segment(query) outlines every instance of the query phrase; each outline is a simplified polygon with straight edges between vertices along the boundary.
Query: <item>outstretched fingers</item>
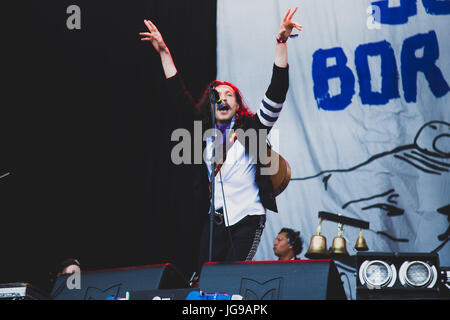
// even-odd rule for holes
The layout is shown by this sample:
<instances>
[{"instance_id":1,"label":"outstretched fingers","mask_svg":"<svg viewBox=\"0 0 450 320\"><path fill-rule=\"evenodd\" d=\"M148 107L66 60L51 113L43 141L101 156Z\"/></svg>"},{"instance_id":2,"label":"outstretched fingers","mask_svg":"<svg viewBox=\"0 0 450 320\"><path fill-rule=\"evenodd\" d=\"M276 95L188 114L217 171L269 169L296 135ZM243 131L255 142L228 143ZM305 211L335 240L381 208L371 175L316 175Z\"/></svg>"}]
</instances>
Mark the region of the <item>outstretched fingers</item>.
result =
<instances>
[{"instance_id":1,"label":"outstretched fingers","mask_svg":"<svg viewBox=\"0 0 450 320\"><path fill-rule=\"evenodd\" d=\"M302 30L302 26L296 23L293 23L293 27L297 29L299 31L301 31Z\"/></svg>"},{"instance_id":2,"label":"outstretched fingers","mask_svg":"<svg viewBox=\"0 0 450 320\"><path fill-rule=\"evenodd\" d=\"M288 15L287 20L290 20L288 21L292 20L292 18L298 9L298 7L294 7L296 8ZM290 10L289 8L289 10L288 13Z\"/></svg>"},{"instance_id":3,"label":"outstretched fingers","mask_svg":"<svg viewBox=\"0 0 450 320\"><path fill-rule=\"evenodd\" d=\"M286 14L283 19L283 23L285 27L292 29L294 28L300 31L302 30L302 26L300 25L296 22L292 20L293 17L296 12L297 12L298 8L299 7L295 7L294 10L288 9L287 13Z\"/></svg>"},{"instance_id":4,"label":"outstretched fingers","mask_svg":"<svg viewBox=\"0 0 450 320\"><path fill-rule=\"evenodd\" d=\"M154 24L149 20L144 20L144 22L150 32L158 32L158 30Z\"/></svg>"},{"instance_id":5,"label":"outstretched fingers","mask_svg":"<svg viewBox=\"0 0 450 320\"><path fill-rule=\"evenodd\" d=\"M142 41L149 41L153 40L153 35L151 33L147 32L140 32L139 35L145 38L141 38Z\"/></svg>"},{"instance_id":6,"label":"outstretched fingers","mask_svg":"<svg viewBox=\"0 0 450 320\"><path fill-rule=\"evenodd\" d=\"M289 14L291 9L288 9L282 21L284 22L287 21Z\"/></svg>"}]
</instances>

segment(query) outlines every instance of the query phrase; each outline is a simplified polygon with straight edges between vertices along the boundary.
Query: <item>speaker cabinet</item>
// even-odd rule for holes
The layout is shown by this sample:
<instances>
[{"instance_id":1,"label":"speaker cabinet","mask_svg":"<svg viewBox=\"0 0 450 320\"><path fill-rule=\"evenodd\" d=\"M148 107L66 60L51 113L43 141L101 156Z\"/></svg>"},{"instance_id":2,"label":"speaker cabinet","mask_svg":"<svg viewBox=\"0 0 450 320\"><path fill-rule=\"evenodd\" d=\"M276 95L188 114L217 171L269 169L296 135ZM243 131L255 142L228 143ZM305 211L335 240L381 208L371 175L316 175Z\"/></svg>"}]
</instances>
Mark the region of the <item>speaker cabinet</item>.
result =
<instances>
[{"instance_id":1,"label":"speaker cabinet","mask_svg":"<svg viewBox=\"0 0 450 320\"><path fill-rule=\"evenodd\" d=\"M222 263L204 263L200 275L199 288L203 291L209 293L220 292L230 294L238 294L249 300L315 300L338 299L346 299L345 292L334 262L330 260L293 260L289 261L265 261Z\"/></svg>"},{"instance_id":2,"label":"speaker cabinet","mask_svg":"<svg viewBox=\"0 0 450 320\"><path fill-rule=\"evenodd\" d=\"M185 288L189 287L188 283L172 264L166 263L167 264L123 268L94 271L85 271L78 274L79 278L79 285L77 289L76 278L77 274L60 276L56 281L52 291L51 296L54 300L104 300L109 297L115 298L126 298L126 291L132 291Z\"/></svg>"},{"instance_id":3,"label":"speaker cabinet","mask_svg":"<svg viewBox=\"0 0 450 320\"><path fill-rule=\"evenodd\" d=\"M408 253L358 252L356 256L357 271L356 296L358 300L423 299L439 299L440 276L439 258L437 253Z\"/></svg>"}]
</instances>

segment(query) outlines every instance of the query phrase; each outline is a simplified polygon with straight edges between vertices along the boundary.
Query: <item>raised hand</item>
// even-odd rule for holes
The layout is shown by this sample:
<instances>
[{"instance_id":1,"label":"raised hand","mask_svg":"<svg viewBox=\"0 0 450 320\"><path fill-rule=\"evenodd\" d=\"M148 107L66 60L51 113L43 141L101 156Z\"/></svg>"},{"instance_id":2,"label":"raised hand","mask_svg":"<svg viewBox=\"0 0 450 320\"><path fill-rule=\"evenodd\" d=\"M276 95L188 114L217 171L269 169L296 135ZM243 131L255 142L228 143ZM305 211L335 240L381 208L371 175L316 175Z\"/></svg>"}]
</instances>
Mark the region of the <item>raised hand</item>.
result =
<instances>
[{"instance_id":1,"label":"raised hand","mask_svg":"<svg viewBox=\"0 0 450 320\"><path fill-rule=\"evenodd\" d=\"M292 18L297 10L298 8L297 6L291 13L291 9L288 9L288 10L283 19L281 23L277 38L278 39L284 42L287 41L288 37L290 36L293 29L295 28L301 32L302 26L300 25L296 22L292 20Z\"/></svg>"},{"instance_id":2,"label":"raised hand","mask_svg":"<svg viewBox=\"0 0 450 320\"><path fill-rule=\"evenodd\" d=\"M177 70L169 50L156 26L149 20L144 20L144 22L150 32L144 32L138 33L142 36L141 41L149 41L160 55L162 65L166 78L169 78L173 76L177 73Z\"/></svg>"},{"instance_id":3,"label":"raised hand","mask_svg":"<svg viewBox=\"0 0 450 320\"><path fill-rule=\"evenodd\" d=\"M161 34L158 30L156 26L149 20L144 20L144 22L146 26L150 32L140 32L139 35L142 36L141 41L150 41L153 46L158 53L160 53L167 50L167 47L163 39Z\"/></svg>"}]
</instances>

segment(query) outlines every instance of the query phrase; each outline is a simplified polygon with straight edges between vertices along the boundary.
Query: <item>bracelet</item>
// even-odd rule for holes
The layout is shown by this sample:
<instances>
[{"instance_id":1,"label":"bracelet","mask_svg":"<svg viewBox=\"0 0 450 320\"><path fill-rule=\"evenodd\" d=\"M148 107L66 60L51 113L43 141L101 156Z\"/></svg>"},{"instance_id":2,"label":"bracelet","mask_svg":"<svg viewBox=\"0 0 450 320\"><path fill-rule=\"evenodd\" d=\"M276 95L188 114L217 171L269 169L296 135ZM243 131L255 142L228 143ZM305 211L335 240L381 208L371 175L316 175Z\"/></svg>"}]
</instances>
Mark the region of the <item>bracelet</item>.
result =
<instances>
[{"instance_id":1,"label":"bracelet","mask_svg":"<svg viewBox=\"0 0 450 320\"><path fill-rule=\"evenodd\" d=\"M283 39L276 38L277 43L286 43L287 42L287 38L286 40L281 40Z\"/></svg>"}]
</instances>

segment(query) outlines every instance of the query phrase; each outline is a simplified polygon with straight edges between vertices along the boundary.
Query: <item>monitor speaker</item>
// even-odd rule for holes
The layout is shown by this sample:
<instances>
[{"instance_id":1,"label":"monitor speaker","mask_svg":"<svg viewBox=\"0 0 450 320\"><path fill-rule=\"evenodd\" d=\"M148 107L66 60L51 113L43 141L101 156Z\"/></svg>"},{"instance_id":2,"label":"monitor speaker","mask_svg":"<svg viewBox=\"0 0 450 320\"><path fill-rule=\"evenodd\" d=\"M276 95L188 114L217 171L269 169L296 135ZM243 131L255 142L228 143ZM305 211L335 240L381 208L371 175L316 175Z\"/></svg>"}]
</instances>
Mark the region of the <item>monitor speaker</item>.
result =
<instances>
[{"instance_id":1,"label":"monitor speaker","mask_svg":"<svg viewBox=\"0 0 450 320\"><path fill-rule=\"evenodd\" d=\"M148 290L186 288L190 287L188 283L172 264L168 263L164 264L113 269L94 271L84 271L78 274L64 275L57 278L51 294L52 299L57 300L99 300L125 298L127 292L133 290L135 291ZM75 278L79 275L79 279Z\"/></svg>"},{"instance_id":2,"label":"monitor speaker","mask_svg":"<svg viewBox=\"0 0 450 320\"><path fill-rule=\"evenodd\" d=\"M200 275L199 288L203 291L209 293L220 292L230 294L238 294L248 300L315 300L338 299L347 299L336 266L332 260L292 260L290 261L264 261L221 263L204 263Z\"/></svg>"}]
</instances>

